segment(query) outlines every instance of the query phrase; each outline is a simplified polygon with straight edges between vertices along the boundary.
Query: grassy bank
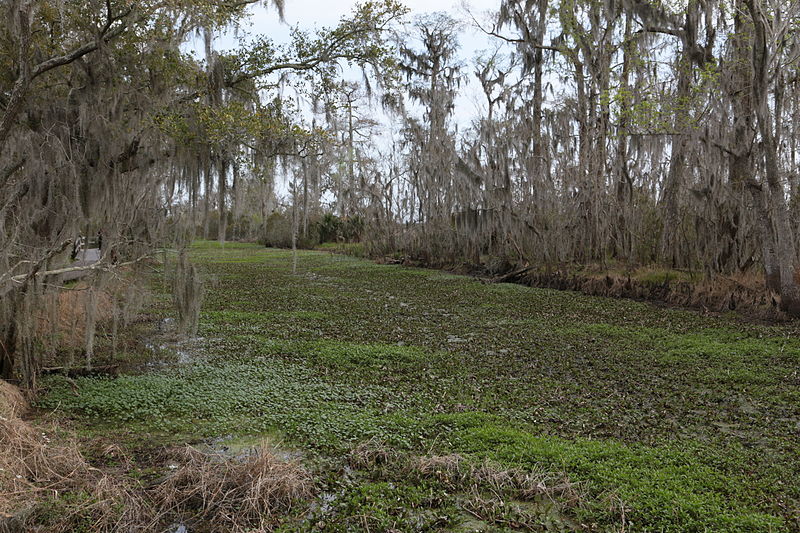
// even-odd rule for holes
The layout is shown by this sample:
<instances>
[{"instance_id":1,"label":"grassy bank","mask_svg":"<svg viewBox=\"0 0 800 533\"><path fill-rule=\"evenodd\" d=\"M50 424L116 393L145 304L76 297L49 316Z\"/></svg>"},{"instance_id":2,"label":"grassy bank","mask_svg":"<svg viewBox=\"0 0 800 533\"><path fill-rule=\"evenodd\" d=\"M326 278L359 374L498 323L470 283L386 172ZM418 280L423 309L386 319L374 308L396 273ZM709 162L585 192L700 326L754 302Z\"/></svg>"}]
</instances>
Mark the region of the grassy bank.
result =
<instances>
[{"instance_id":1,"label":"grassy bank","mask_svg":"<svg viewBox=\"0 0 800 533\"><path fill-rule=\"evenodd\" d=\"M577 530L692 531L798 531L800 410L800 344L795 325L765 326L634 302L504 284L482 284L469 278L316 252L300 252L297 274L292 275L291 252L205 242L196 244L191 253L209 283L197 340L164 350L167 364L116 378L47 379L40 407L70 415L84 434L141 448L144 442L171 444L210 442L216 438L249 442L266 437L299 454L315 474L318 488L307 508L275 523L284 530ZM154 318L169 315L164 296L150 311ZM142 459L141 469L159 468ZM536 480L535 491L521 479Z\"/></svg>"}]
</instances>

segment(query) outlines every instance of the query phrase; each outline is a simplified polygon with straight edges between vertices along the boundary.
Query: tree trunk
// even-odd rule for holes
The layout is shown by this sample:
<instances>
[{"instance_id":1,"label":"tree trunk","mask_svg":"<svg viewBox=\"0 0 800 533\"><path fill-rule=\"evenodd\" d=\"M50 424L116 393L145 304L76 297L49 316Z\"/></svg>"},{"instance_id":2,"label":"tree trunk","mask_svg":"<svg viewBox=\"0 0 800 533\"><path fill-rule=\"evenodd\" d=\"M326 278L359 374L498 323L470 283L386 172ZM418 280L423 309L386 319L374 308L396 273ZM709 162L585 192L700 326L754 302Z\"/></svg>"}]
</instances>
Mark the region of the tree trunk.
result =
<instances>
[{"instance_id":1,"label":"tree trunk","mask_svg":"<svg viewBox=\"0 0 800 533\"><path fill-rule=\"evenodd\" d=\"M778 158L778 149L773 129L773 121L768 101L769 79L769 51L767 42L768 20L760 4L752 0L747 0L747 7L752 19L753 36L752 43L752 91L755 111L764 157L766 182L769 189L770 206L768 211L775 234L775 257L777 261L780 280L781 310L796 316L800 315L800 290L796 277L796 251L795 240L790 221L785 189L781 180Z\"/></svg>"},{"instance_id":2,"label":"tree trunk","mask_svg":"<svg viewBox=\"0 0 800 533\"><path fill-rule=\"evenodd\" d=\"M208 240L209 236L210 214L211 210L212 194L213 190L212 173L211 171L212 167L210 157L205 157L204 176L205 191L203 201L203 238Z\"/></svg>"},{"instance_id":3,"label":"tree trunk","mask_svg":"<svg viewBox=\"0 0 800 533\"><path fill-rule=\"evenodd\" d=\"M689 101L691 97L691 86L694 63L691 56L696 44L696 34L697 4L696 0L691 0L687 6L685 22L681 37L682 45L681 54L677 64L678 78L675 100L676 104L673 122L674 135L672 139L670 164L663 190L662 200L664 213L662 232L660 242L659 257L661 262L671 267L677 267L679 254L677 234L680 225L679 198L686 171L686 157L688 144L687 129L691 120L689 109Z\"/></svg>"},{"instance_id":4,"label":"tree trunk","mask_svg":"<svg viewBox=\"0 0 800 533\"><path fill-rule=\"evenodd\" d=\"M30 3L22 2L16 14L18 21L18 55L19 75L14 84L0 120L0 153L18 116L22 112L27 92L31 82L30 53L31 30L30 25Z\"/></svg>"},{"instance_id":5,"label":"tree trunk","mask_svg":"<svg viewBox=\"0 0 800 533\"><path fill-rule=\"evenodd\" d=\"M228 164L227 157L224 155L219 158L219 163L217 171L218 177L218 213L219 217L218 228L218 240L220 244L224 244L226 238L227 222L226 200L227 182L227 176Z\"/></svg>"}]
</instances>

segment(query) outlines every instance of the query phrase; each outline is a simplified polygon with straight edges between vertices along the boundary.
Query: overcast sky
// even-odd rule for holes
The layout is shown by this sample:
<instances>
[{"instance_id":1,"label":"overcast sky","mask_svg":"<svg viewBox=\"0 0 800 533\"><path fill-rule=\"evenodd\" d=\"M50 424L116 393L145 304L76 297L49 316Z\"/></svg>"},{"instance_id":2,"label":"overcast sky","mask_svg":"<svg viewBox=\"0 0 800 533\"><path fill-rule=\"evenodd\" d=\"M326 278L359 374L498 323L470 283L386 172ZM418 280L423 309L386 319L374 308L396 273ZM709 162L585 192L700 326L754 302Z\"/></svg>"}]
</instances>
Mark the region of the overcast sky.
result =
<instances>
[{"instance_id":1,"label":"overcast sky","mask_svg":"<svg viewBox=\"0 0 800 533\"><path fill-rule=\"evenodd\" d=\"M357 2L353 0L286 0L285 16L286 24L279 21L276 11L272 8L257 7L253 9L252 28L254 32L270 35L277 41L288 39L289 28L296 25L310 29L315 26L334 26L342 16L349 14ZM418 15L441 11L446 12L458 19L464 18L463 2L459 0L405 0L401 2L410 9L408 20ZM500 0L469 0L468 4L471 11L477 14L497 9ZM461 38L466 52L486 44L486 38L468 30Z\"/></svg>"},{"instance_id":2,"label":"overcast sky","mask_svg":"<svg viewBox=\"0 0 800 533\"><path fill-rule=\"evenodd\" d=\"M493 48L498 43L474 28L471 23L467 23L468 16L463 0L403 0L403 4L411 10L405 21L410 22L416 16L434 12L446 12L456 19L466 21L459 35L460 55L465 65L464 72L468 78L468 84L460 92L456 104L455 119L463 129L477 113L478 107L482 105L482 98L478 84L474 80L472 61L480 51ZM279 43L288 41L291 28L297 26L307 30L312 30L316 27L334 27L341 17L349 14L357 2L353 0L286 0L285 15L285 23L281 22L275 9L271 7L253 7L251 20L244 25L244 30L250 34L266 35ZM497 9L500 0L469 0L468 5L470 10L478 19L485 12ZM215 39L215 49L238 48L241 44L241 37L230 34ZM193 48L202 55L202 38L195 41Z\"/></svg>"}]
</instances>

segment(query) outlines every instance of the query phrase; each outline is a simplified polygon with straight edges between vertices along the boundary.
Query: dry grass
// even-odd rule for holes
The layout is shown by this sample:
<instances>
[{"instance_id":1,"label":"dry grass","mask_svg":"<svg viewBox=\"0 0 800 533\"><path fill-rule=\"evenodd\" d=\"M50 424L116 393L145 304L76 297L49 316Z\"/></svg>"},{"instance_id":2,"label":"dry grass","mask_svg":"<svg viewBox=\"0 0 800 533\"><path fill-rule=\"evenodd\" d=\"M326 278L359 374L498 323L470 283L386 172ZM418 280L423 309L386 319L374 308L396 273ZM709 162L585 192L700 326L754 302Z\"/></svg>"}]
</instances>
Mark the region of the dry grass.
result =
<instances>
[{"instance_id":1,"label":"dry grass","mask_svg":"<svg viewBox=\"0 0 800 533\"><path fill-rule=\"evenodd\" d=\"M9 419L21 416L27 411L28 405L23 395L18 388L0 379L0 418L4 418Z\"/></svg>"},{"instance_id":2,"label":"dry grass","mask_svg":"<svg viewBox=\"0 0 800 533\"><path fill-rule=\"evenodd\" d=\"M122 525L140 522L144 513L141 500L128 484L105 474L88 463L80 451L77 442L54 427L35 426L16 417L0 417L0 481L0 531L46 531L54 533L74 531L90 526L91 531L120 531ZM59 498L69 493L74 505L60 505Z\"/></svg>"},{"instance_id":3,"label":"dry grass","mask_svg":"<svg viewBox=\"0 0 800 533\"><path fill-rule=\"evenodd\" d=\"M174 453L174 472L163 482L153 490L152 498L161 508L163 513L196 525L194 531L217 531L215 524L225 524L227 531L271 530L279 520L313 495L314 489L312 478L298 461L285 461L279 457L266 444L244 461L224 459L217 455L204 453L190 446Z\"/></svg>"},{"instance_id":4,"label":"dry grass","mask_svg":"<svg viewBox=\"0 0 800 533\"><path fill-rule=\"evenodd\" d=\"M385 445L375 438L362 442L351 450L348 458L351 466L358 469L362 469L371 470L396 463L402 459L402 456L394 449Z\"/></svg>"},{"instance_id":5,"label":"dry grass","mask_svg":"<svg viewBox=\"0 0 800 533\"><path fill-rule=\"evenodd\" d=\"M81 349L85 343L86 311L89 296L89 286L87 282L81 281L70 287L61 289L49 295L48 308L37 315L36 320L36 331L37 337L47 344L47 348L72 349ZM98 291L96 301L97 305L96 314L98 322L107 320L112 316L113 306L113 295L109 289Z\"/></svg>"},{"instance_id":6,"label":"dry grass","mask_svg":"<svg viewBox=\"0 0 800 533\"><path fill-rule=\"evenodd\" d=\"M537 472L505 468L488 460L480 464L474 464L457 453L441 456L416 456L411 458L408 465L410 472L429 478L433 478L452 488L467 488L473 492L488 491L496 495L507 494L521 500L530 501L546 498L568 506L578 505L582 500L582 489L579 485L570 481L565 475L551 473L543 470Z\"/></svg>"},{"instance_id":7,"label":"dry grass","mask_svg":"<svg viewBox=\"0 0 800 533\"><path fill-rule=\"evenodd\" d=\"M471 469L462 456L458 454L450 454L441 456L415 456L410 459L408 467L413 472L424 477L435 478L447 485L454 485L469 481Z\"/></svg>"},{"instance_id":8,"label":"dry grass","mask_svg":"<svg viewBox=\"0 0 800 533\"><path fill-rule=\"evenodd\" d=\"M103 445L93 451L104 457L110 454L117 458L115 467L104 471L93 466L84 456L78 443L70 434L54 426L35 426L13 415L25 406L21 395L10 385L0 382L0 403L11 416L0 417L0 533L25 531L55 533L82 531L102 532L135 531L166 531L176 521L191 523L194 531L270 531L283 516L307 501L315 491L312 478L298 461L283 461L266 445L244 460L203 453L190 447L172 452L167 476L154 487L146 489L125 474L133 465L119 446Z\"/></svg>"},{"instance_id":9,"label":"dry grass","mask_svg":"<svg viewBox=\"0 0 800 533\"><path fill-rule=\"evenodd\" d=\"M360 444L350 451L349 462L352 467L375 472L382 469L395 471L403 476L434 479L452 490L467 491L472 493L489 492L499 496L505 494L524 501L547 499L569 507L577 506L585 499L582 486L572 482L564 475L541 470L536 472L519 469L508 469L490 461L477 464L459 454L437 455L404 455L374 439Z\"/></svg>"}]
</instances>

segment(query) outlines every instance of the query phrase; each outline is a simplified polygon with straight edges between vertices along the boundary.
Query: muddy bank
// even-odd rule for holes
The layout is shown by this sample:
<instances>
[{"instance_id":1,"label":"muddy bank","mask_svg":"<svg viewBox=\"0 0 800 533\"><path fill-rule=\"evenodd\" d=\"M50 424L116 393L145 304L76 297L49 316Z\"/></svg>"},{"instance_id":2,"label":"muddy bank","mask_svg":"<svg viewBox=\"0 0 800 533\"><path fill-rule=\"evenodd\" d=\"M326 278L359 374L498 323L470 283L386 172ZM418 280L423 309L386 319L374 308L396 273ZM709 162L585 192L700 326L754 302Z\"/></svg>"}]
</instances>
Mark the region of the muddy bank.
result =
<instances>
[{"instance_id":1,"label":"muddy bank","mask_svg":"<svg viewBox=\"0 0 800 533\"><path fill-rule=\"evenodd\" d=\"M428 262L408 258L398 259L378 258L377 262L443 270L458 274L468 275L487 283L514 283L532 287L576 291L589 295L631 299L692 309L707 313L723 313L732 311L749 320L779 322L791 320L790 316L780 310L780 296L767 290L762 280L744 274L739 280L734 277L717 276L714 280L702 279L693 280L680 279L666 274L657 280L647 279L648 269L635 270L627 274L605 271L577 272L566 269L546 269L539 267L520 267L499 261L479 265L466 263L452 264Z\"/></svg>"},{"instance_id":2,"label":"muddy bank","mask_svg":"<svg viewBox=\"0 0 800 533\"><path fill-rule=\"evenodd\" d=\"M788 320L787 316L779 310L777 296L771 295L765 290L756 290L730 279L719 278L710 282L667 281L660 283L610 275L599 277L582 276L559 273L527 272L508 282L520 283L534 287L581 291L583 294L652 301L696 309L705 312L722 312L735 311L747 317L762 320L779 321Z\"/></svg>"}]
</instances>

